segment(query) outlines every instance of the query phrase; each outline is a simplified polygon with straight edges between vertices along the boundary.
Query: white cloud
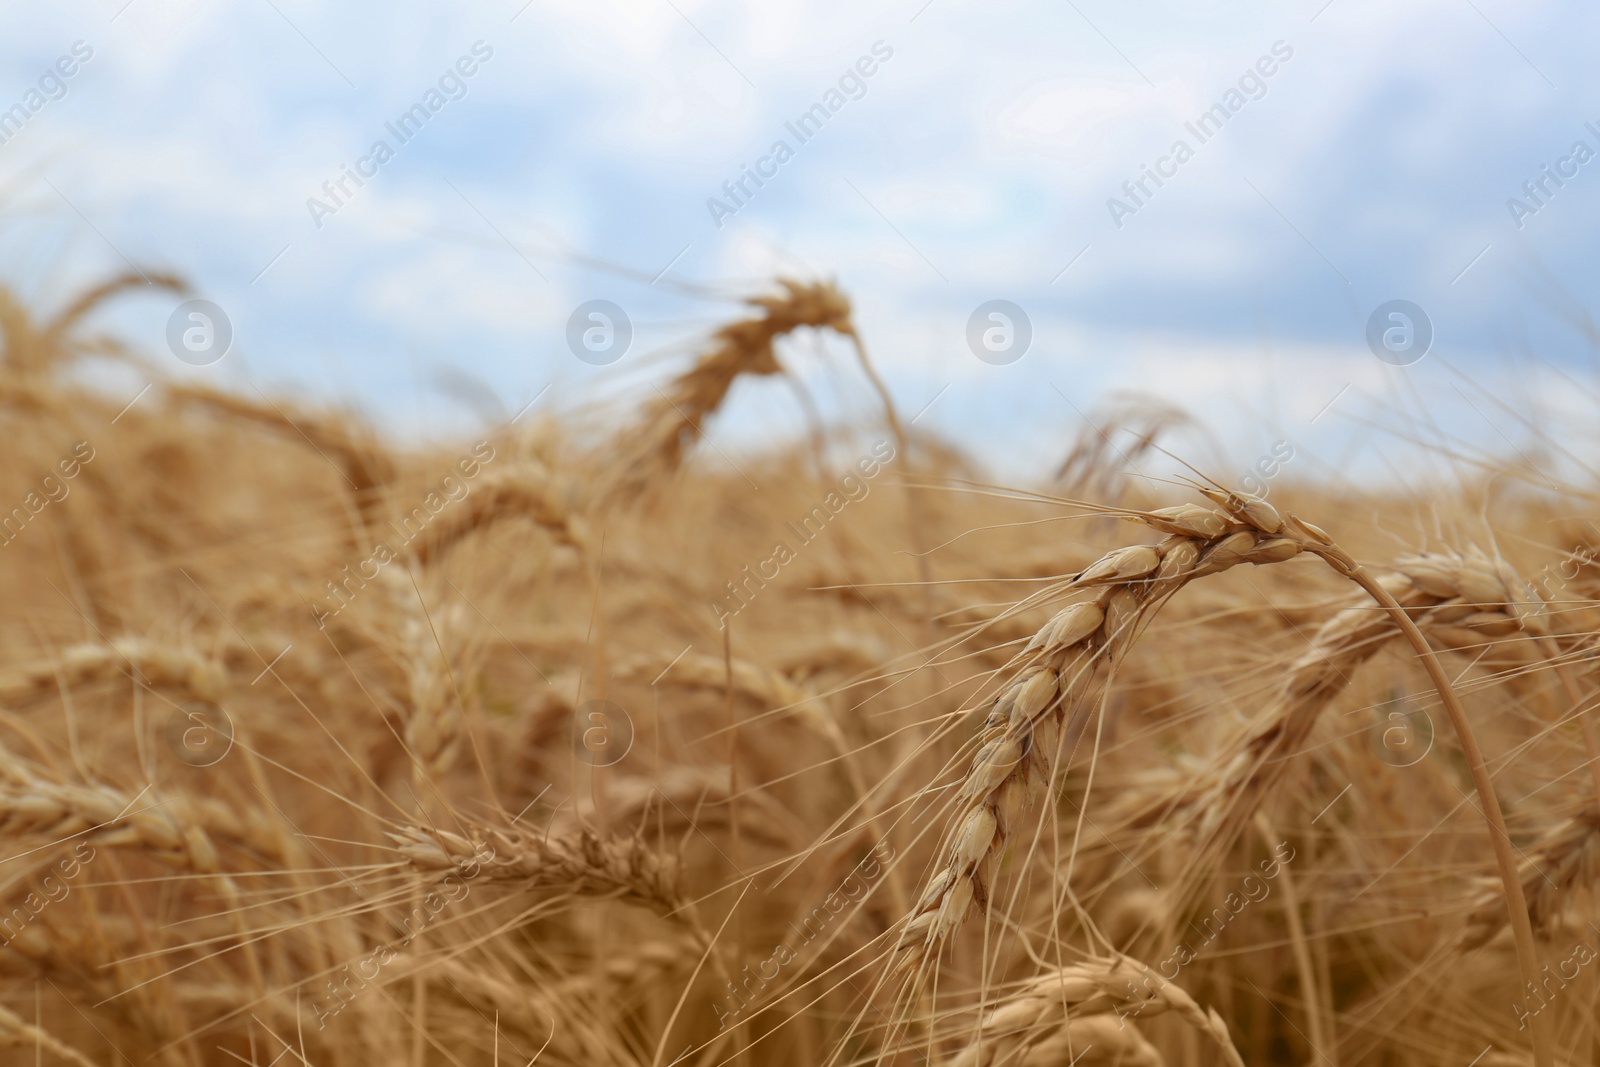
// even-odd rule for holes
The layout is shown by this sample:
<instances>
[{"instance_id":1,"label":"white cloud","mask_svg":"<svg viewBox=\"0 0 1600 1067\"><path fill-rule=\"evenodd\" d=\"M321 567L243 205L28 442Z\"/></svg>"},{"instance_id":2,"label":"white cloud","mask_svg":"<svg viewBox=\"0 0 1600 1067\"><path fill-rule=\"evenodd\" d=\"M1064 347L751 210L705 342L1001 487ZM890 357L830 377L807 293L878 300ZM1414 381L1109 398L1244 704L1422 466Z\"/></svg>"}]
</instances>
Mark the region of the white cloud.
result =
<instances>
[{"instance_id":1,"label":"white cloud","mask_svg":"<svg viewBox=\"0 0 1600 1067\"><path fill-rule=\"evenodd\" d=\"M717 278L741 292L778 273L838 275L850 291L877 358L911 403L952 380L971 395L936 407L1009 456L1024 448L1028 419L1056 416L1050 373L1068 374L1082 404L1130 383L1157 390L1207 414L1278 407L1300 419L1346 380L1379 395L1392 375L1363 351L1349 317L1394 294L1425 301L1456 351L1488 350L1484 309L1512 319L1549 313L1508 280L1520 243L1572 273L1600 199L1579 182L1519 237L1504 218L1503 198L1583 131L1518 48L1577 100L1594 96L1579 31L1596 17L1571 5L1485 8L1515 49L1469 8L1441 1L1400 9L1371 0L1340 0L1310 23L1311 10L1127 11L1026 2L985 4L937 0L916 17L832 0L782 0L757 8L706 0L539 3L516 15L523 0L442 9L412 0L327 7L301 0L245 5L137 2L113 22L105 4L68 0L56 8L15 5L0 13L0 61L21 93L38 67L82 36L97 55L71 93L0 150L0 181L20 183L63 237L65 286L124 264L36 175L45 174L129 257L185 268L252 327L252 352L289 376L321 373L314 337L389 375L393 348L411 337L475 355L509 389L558 364L565 312L604 275L556 255L534 259L553 284L542 285L495 233L655 272L687 243L673 278ZM318 232L304 202L480 36L497 52L460 101ZM896 51L875 77L732 223L717 231L703 202L880 37ZM1112 226L1104 203L1280 37L1296 56L1121 232ZM993 295L1023 301L1036 319L1038 353L1005 374L975 363L961 336L971 306ZM632 292L687 345L706 309L640 283ZM1245 343L1255 306L1269 309L1278 336L1270 375ZM353 371L352 387L390 397L394 381ZM29 271L37 253L18 239L2 246ZM1496 246L1457 287L1449 280L1488 243ZM1049 279L1089 243L1094 248L1055 286ZM251 279L287 242L294 248L257 284ZM1418 375L1452 405L1447 381ZM1593 276L1577 274L1566 287L1589 292ZM1570 389L1543 398L1571 406Z\"/></svg>"}]
</instances>

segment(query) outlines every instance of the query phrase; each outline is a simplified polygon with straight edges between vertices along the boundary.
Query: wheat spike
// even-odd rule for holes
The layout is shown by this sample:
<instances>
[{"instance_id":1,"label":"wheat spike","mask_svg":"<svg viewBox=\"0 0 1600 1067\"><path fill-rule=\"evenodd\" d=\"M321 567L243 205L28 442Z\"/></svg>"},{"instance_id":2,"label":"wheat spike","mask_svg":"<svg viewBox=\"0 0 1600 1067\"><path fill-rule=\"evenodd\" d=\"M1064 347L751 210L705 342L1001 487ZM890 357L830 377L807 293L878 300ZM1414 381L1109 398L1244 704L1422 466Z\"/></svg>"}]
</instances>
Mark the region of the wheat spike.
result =
<instances>
[{"instance_id":1,"label":"wheat spike","mask_svg":"<svg viewBox=\"0 0 1600 1067\"><path fill-rule=\"evenodd\" d=\"M1059 1031L1081 1017L1116 1014L1119 1024L1126 1024L1129 1017L1172 1012L1213 1041L1230 1067L1244 1067L1224 1022L1214 1010L1203 1009L1185 990L1163 979L1150 968L1125 957L1096 959L1054 970L1029 981L986 1016L973 1043L951 1062L950 1067L993 1067L1027 1061L1028 1051L1058 1036Z\"/></svg>"},{"instance_id":2,"label":"wheat spike","mask_svg":"<svg viewBox=\"0 0 1600 1067\"><path fill-rule=\"evenodd\" d=\"M801 327L828 328L853 337L850 300L830 282L806 283L780 277L781 294L754 297L746 301L762 313L725 324L713 333L710 347L686 370L646 403L638 425L626 435L616 460L618 473L601 494L608 500L632 500L679 468L687 448L704 434L703 421L718 408L740 374L769 375L782 372L773 347L776 338Z\"/></svg>"},{"instance_id":3,"label":"wheat spike","mask_svg":"<svg viewBox=\"0 0 1600 1067\"><path fill-rule=\"evenodd\" d=\"M83 319L113 296L152 287L179 294L188 292L187 282L174 274L152 270L133 270L107 279L84 290L51 318L40 323L8 290L0 288L0 364L9 376L24 380L46 377L74 358L87 354L127 357L126 350L112 340L74 338L73 332Z\"/></svg>"},{"instance_id":4,"label":"wheat spike","mask_svg":"<svg viewBox=\"0 0 1600 1067\"><path fill-rule=\"evenodd\" d=\"M441 513L406 549L426 564L441 557L447 550L473 533L510 518L524 517L550 532L559 543L571 546L581 553L590 552L592 535L585 519L572 510L554 476L543 464L528 459L511 469L498 469L485 473L461 502Z\"/></svg>"},{"instance_id":5,"label":"wheat spike","mask_svg":"<svg viewBox=\"0 0 1600 1067\"><path fill-rule=\"evenodd\" d=\"M677 861L653 850L638 836L603 838L587 828L573 836L555 837L497 829L478 831L473 839L451 832L412 826L390 833L399 851L417 870L437 878L453 872L469 882L513 886L527 891L623 899L670 917L682 910L685 903L677 891Z\"/></svg>"},{"instance_id":6,"label":"wheat spike","mask_svg":"<svg viewBox=\"0 0 1600 1067\"><path fill-rule=\"evenodd\" d=\"M1055 1029L1046 1028L1043 1037L1029 1040L1019 1057L1003 1060L984 1055L986 1066L1003 1064L1007 1067L1150 1067L1166 1067L1166 1062L1158 1050L1137 1028L1109 1015L1087 1015L1073 1018Z\"/></svg>"},{"instance_id":7,"label":"wheat spike","mask_svg":"<svg viewBox=\"0 0 1600 1067\"><path fill-rule=\"evenodd\" d=\"M1131 516L1171 535L1157 545L1137 545L1115 550L1089 566L1066 585L1067 591L1094 590L1092 598L1070 605L1039 630L1018 657L1022 667L991 702L977 752L958 792L946 859L906 921L901 936L901 967L908 967L937 952L974 904L985 905L1001 852L1049 776L1062 724L1083 704L1099 665L1119 655L1134 640L1143 616L1190 581L1245 563L1273 563L1294 557L1301 550L1296 541L1278 536L1284 523L1264 502L1255 502L1254 513L1235 516L1190 504Z\"/></svg>"},{"instance_id":8,"label":"wheat spike","mask_svg":"<svg viewBox=\"0 0 1600 1067\"><path fill-rule=\"evenodd\" d=\"M689 653L675 660L661 656L638 656L619 661L616 668L618 677L626 680L720 691L730 682L722 657L703 653ZM769 708L795 707L809 700L809 695L782 674L746 660L734 658L732 662L731 682L734 692Z\"/></svg>"},{"instance_id":9,"label":"wheat spike","mask_svg":"<svg viewBox=\"0 0 1600 1067\"><path fill-rule=\"evenodd\" d=\"M743 792L730 804L729 779L725 768L681 766L669 767L651 777L625 776L609 784L605 801L607 818L612 825L643 825L648 815L648 824L672 834L691 827L702 831L729 828L731 814L736 810L742 839L784 847L801 838L805 831L797 819L765 791L758 789ZM592 820L595 813L592 803L579 801L575 825L561 827L574 832L587 820Z\"/></svg>"}]
</instances>

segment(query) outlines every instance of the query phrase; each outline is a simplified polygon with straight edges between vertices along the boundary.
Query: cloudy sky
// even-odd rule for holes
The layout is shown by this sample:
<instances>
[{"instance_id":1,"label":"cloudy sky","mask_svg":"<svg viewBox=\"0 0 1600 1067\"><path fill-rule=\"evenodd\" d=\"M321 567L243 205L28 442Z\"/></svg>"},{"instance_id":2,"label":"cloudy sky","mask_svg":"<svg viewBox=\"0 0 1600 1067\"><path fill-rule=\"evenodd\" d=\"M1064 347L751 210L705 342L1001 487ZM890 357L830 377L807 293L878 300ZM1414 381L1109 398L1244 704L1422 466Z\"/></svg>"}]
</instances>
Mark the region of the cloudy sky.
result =
<instances>
[{"instance_id":1,"label":"cloudy sky","mask_svg":"<svg viewBox=\"0 0 1600 1067\"><path fill-rule=\"evenodd\" d=\"M132 296L106 319L170 369L241 388L308 394L361 406L402 437L449 433L478 410L573 405L668 374L704 332L776 273L834 277L855 301L858 320L902 410L1012 470L1050 462L1109 395L1133 388L1183 404L1212 427L1231 464L1289 440L1330 470L1397 469L1408 433L1447 432L1506 455L1527 446L1529 416L1544 427L1593 411L1595 244L1600 201L1600 74L1588 53L1600 16L1591 5L1470 0L1186 4L780 0L506 0L316 3L311 0L60 0L6 5L0 18L0 280L46 306L87 280L133 266L178 270L229 316L235 342L221 363L191 369L165 351L171 295ZM839 346L806 341L784 353L834 416L868 410L869 393ZM593 367L568 350L568 318L591 299L613 300L631 319L634 341L618 363ZM737 393L719 433L759 443L801 425L791 393L754 384ZM975 309L997 299L1021 308L1032 337L1020 360L980 360L968 340ZM1394 299L1421 308L1432 347L1385 362L1368 348L1368 319ZM817 104L828 117L797 136L792 126ZM390 129L417 104L415 128Z\"/></svg>"}]
</instances>

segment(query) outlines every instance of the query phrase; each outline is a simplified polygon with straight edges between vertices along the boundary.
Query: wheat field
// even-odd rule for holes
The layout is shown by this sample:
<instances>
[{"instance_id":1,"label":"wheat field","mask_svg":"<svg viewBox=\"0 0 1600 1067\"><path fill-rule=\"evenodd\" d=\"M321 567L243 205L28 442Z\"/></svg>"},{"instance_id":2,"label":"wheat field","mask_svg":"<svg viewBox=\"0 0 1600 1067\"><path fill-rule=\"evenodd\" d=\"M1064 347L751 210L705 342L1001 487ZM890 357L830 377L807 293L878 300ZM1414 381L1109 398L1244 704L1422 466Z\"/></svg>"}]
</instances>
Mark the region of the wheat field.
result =
<instances>
[{"instance_id":1,"label":"wheat field","mask_svg":"<svg viewBox=\"0 0 1600 1067\"><path fill-rule=\"evenodd\" d=\"M602 416L534 408L451 444L403 450L353 414L168 376L92 319L139 278L119 278L46 311L0 293L4 640L0 661L0 966L3 1063L468 1067L480 1065L1389 1065L1571 1065L1600 1063L1600 766L1595 641L1600 615L1596 483L1551 481L1514 462L1473 464L1423 497L1280 477L1265 500L1207 470L1167 479L1132 476L1181 416L1137 405L1110 412L1040 484L1002 487L890 404L844 294L828 283L787 281L757 290L673 375ZM849 344L867 417L724 463L701 441L741 377L788 374L797 337L816 330ZM132 405L79 371L107 358L141 369L153 386Z\"/></svg>"}]
</instances>

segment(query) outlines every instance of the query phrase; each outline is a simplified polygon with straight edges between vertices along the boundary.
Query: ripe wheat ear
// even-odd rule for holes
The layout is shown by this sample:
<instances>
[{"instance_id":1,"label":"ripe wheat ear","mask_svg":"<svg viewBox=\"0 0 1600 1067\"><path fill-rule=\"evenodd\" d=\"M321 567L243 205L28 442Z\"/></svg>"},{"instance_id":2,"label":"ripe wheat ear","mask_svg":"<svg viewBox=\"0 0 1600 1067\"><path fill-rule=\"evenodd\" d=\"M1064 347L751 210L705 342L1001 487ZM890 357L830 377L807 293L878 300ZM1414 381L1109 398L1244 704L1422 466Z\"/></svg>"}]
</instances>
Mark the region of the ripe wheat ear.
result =
<instances>
[{"instance_id":1,"label":"ripe wheat ear","mask_svg":"<svg viewBox=\"0 0 1600 1067\"><path fill-rule=\"evenodd\" d=\"M1001 853L1042 787L1051 779L1061 729L1067 718L1086 703L1100 666L1117 657L1134 639L1148 613L1191 581L1245 563L1275 563L1292 558L1302 551L1299 542L1279 535L1284 522L1265 502L1253 501L1233 515L1193 505L1127 515L1170 536L1155 545L1136 545L1113 551L1086 568L1067 585L1067 591L1093 590L1092 599L1070 605L1039 630L1019 655L1021 668L991 702L978 750L955 797L958 812L951 821L945 860L903 925L897 950L897 968L921 970L957 929L974 903L985 907Z\"/></svg>"}]
</instances>

